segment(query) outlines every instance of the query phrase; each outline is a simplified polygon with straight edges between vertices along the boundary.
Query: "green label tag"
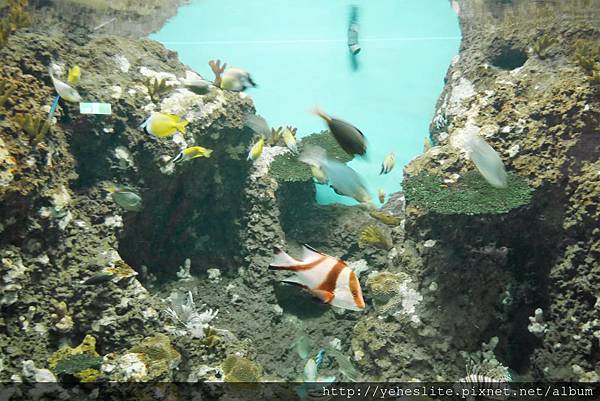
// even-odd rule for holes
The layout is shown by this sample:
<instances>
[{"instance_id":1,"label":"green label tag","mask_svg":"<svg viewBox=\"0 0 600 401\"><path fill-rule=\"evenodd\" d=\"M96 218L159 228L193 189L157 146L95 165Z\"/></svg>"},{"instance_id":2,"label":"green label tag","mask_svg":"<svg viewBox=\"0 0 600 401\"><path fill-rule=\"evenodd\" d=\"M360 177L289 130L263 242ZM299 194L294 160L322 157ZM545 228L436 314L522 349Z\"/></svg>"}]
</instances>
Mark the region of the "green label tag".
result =
<instances>
[{"instance_id":1,"label":"green label tag","mask_svg":"<svg viewBox=\"0 0 600 401\"><path fill-rule=\"evenodd\" d=\"M111 108L111 104L107 103L80 103L80 114L100 114L109 115L112 113Z\"/></svg>"}]
</instances>

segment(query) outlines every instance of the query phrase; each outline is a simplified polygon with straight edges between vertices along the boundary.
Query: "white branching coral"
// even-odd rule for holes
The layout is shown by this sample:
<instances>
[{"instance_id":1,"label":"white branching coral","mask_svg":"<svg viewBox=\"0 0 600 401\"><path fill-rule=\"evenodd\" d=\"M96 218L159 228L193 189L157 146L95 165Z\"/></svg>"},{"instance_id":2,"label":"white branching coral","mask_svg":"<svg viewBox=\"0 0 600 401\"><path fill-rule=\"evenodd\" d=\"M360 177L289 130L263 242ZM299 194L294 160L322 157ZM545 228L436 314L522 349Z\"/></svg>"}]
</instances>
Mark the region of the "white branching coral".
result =
<instances>
[{"instance_id":1,"label":"white branching coral","mask_svg":"<svg viewBox=\"0 0 600 401\"><path fill-rule=\"evenodd\" d=\"M189 335L193 338L202 339L205 334L205 330L208 328L211 321L216 318L219 310L207 309L202 312L199 311L207 305L202 304L199 308L195 305L191 291L186 294L178 292L171 293L168 299L171 305L165 311L170 318L183 329L177 330L177 335Z\"/></svg>"},{"instance_id":2,"label":"white branching coral","mask_svg":"<svg viewBox=\"0 0 600 401\"><path fill-rule=\"evenodd\" d=\"M548 330L548 325L544 322L543 315L543 311L541 308L537 308L534 313L534 316L529 317L530 324L528 326L528 331L540 338L544 336L544 335Z\"/></svg>"}]
</instances>

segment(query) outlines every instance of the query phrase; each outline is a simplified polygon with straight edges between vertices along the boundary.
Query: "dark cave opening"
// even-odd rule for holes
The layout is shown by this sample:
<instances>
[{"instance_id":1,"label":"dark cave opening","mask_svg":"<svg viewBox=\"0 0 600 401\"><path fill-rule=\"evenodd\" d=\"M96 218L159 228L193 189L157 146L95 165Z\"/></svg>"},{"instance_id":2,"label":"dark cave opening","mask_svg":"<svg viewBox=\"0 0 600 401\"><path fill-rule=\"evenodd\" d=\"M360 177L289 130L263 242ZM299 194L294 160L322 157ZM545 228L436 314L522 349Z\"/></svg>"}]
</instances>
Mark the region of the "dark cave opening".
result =
<instances>
[{"instance_id":1,"label":"dark cave opening","mask_svg":"<svg viewBox=\"0 0 600 401\"><path fill-rule=\"evenodd\" d=\"M179 268L189 258L191 262L191 274L205 273L208 268L216 267L225 271L236 267L240 248L239 243L239 222L241 218L242 208L243 171L234 168L229 171L228 191L224 192L217 182L207 182L207 177L215 177L209 172L213 168L206 168L207 174L181 174L176 177L169 177L156 189L142 193L143 205L141 212L128 214L124 222L125 230L119 241L119 252L125 261L140 272L143 266L161 282L175 278Z\"/></svg>"},{"instance_id":2,"label":"dark cave opening","mask_svg":"<svg viewBox=\"0 0 600 401\"><path fill-rule=\"evenodd\" d=\"M78 177L73 184L73 188L80 189L91 187L99 181L106 180L110 177L114 176L114 167L111 161L112 153L117 146L121 145L122 138L117 135L99 131L94 127L97 125L87 125L85 126L73 126L71 129L71 134L69 142L71 151L76 160L76 170ZM116 133L125 129L120 122L113 129Z\"/></svg>"},{"instance_id":3,"label":"dark cave opening","mask_svg":"<svg viewBox=\"0 0 600 401\"><path fill-rule=\"evenodd\" d=\"M491 60L491 64L496 67L505 70L512 70L520 67L524 65L528 58L527 53L523 50L513 47L509 45L504 45L496 52Z\"/></svg>"},{"instance_id":4,"label":"dark cave opening","mask_svg":"<svg viewBox=\"0 0 600 401\"><path fill-rule=\"evenodd\" d=\"M123 229L118 235L118 251L125 262L141 273L149 273L161 282L174 279L187 258L191 259L191 274L204 273L207 269L215 267L224 271L238 267L240 250L240 223L243 211L243 193L248 166L245 160L232 159L227 153L215 153L209 158L200 158L175 166L172 173L164 173L165 163L157 156L176 152L171 144L145 138L134 145L124 142L126 137L115 133L128 129L118 119L113 125L113 133L102 132L93 127L102 126L97 121L90 125L71 127L70 146L77 163L76 168L78 176L73 188L83 191L94 189L102 181L132 187L143 198L141 211L133 212L117 208L123 220ZM247 133L239 130L223 131L221 136L203 137L203 145L210 149L221 147L224 134L234 143L246 141ZM122 166L115 152L120 145L128 153L131 161Z\"/></svg>"}]
</instances>

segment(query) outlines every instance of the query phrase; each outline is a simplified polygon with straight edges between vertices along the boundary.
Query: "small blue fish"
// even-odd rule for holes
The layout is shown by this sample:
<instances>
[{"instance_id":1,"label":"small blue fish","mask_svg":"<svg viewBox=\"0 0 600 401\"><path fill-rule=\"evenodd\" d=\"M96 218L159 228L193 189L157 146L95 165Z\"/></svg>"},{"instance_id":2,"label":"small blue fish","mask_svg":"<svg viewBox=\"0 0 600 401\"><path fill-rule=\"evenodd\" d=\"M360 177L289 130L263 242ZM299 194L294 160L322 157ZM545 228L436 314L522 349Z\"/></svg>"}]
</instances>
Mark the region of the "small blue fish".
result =
<instances>
[{"instance_id":1,"label":"small blue fish","mask_svg":"<svg viewBox=\"0 0 600 401\"><path fill-rule=\"evenodd\" d=\"M316 362L317 369L320 369L322 365L324 360L325 350L323 349L321 349L316 356L315 360Z\"/></svg>"}]
</instances>

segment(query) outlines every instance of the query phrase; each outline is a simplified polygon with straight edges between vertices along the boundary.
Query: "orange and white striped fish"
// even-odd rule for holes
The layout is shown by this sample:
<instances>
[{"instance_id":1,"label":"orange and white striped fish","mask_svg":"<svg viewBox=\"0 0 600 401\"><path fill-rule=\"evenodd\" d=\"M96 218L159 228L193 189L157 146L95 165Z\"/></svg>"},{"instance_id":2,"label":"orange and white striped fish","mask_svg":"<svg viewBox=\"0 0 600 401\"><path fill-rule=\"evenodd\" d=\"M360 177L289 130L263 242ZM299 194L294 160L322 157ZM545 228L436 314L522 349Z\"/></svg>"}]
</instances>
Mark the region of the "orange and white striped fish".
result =
<instances>
[{"instance_id":1,"label":"orange and white striped fish","mask_svg":"<svg viewBox=\"0 0 600 401\"><path fill-rule=\"evenodd\" d=\"M282 282L302 287L325 303L345 309L358 310L364 309L365 305L359 281L354 271L342 260L321 253L307 245L303 245L302 261L296 260L281 250L277 249L273 261L269 267L275 270L283 270L294 271L294 275Z\"/></svg>"}]
</instances>

